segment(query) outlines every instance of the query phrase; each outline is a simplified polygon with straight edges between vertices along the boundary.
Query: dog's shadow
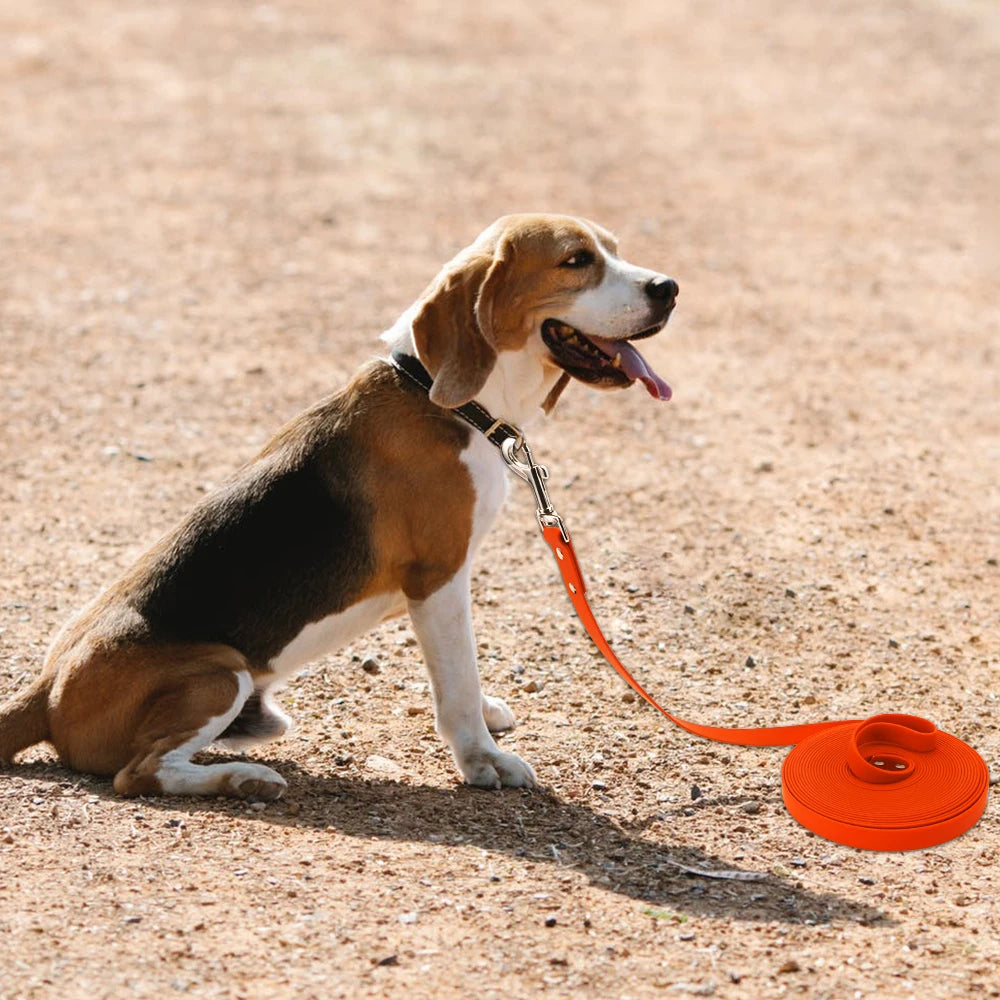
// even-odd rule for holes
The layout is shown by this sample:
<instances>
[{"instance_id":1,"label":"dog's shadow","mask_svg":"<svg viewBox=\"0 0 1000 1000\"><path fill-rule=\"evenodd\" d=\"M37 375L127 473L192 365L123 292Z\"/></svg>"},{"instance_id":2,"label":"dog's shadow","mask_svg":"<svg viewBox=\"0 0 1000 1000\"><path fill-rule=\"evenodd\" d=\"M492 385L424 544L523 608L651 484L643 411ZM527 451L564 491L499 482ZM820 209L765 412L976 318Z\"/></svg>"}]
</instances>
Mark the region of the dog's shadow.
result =
<instances>
[{"instance_id":1,"label":"dog's shadow","mask_svg":"<svg viewBox=\"0 0 1000 1000\"><path fill-rule=\"evenodd\" d=\"M592 884L647 904L651 915L684 914L744 920L821 923L844 921L892 926L881 912L868 904L804 886L808 873L783 870L779 857L769 866L757 866L762 877L733 871L734 863L686 845L661 843L645 832L650 820L621 825L590 804L561 799L553 793L506 790L492 794L464 786L436 787L393 780L313 774L291 760L257 757L289 779L287 798L255 810L238 800L173 798L143 800L143 807L176 811L181 803L187 812L226 814L275 825L332 829L355 838L425 843L443 851L451 845L471 845L489 852L583 873ZM65 780L68 772L54 764L36 763L1 770L36 780ZM74 776L95 793L114 797L109 781ZM733 804L711 799L706 806ZM780 799L766 806L781 809ZM717 879L701 872L727 875ZM667 827L676 817L666 814Z\"/></svg>"}]
</instances>

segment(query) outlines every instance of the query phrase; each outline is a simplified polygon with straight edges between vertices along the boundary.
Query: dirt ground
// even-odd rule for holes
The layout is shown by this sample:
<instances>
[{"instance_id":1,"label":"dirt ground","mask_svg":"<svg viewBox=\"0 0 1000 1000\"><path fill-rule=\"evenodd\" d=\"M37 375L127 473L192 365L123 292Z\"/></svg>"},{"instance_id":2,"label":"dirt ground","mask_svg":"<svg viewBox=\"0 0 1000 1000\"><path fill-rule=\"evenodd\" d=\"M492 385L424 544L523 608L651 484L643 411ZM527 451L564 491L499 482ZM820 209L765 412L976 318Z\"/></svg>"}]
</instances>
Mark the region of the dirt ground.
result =
<instances>
[{"instance_id":1,"label":"dirt ground","mask_svg":"<svg viewBox=\"0 0 1000 1000\"><path fill-rule=\"evenodd\" d=\"M584 564L595 609L622 658L673 711L708 724L755 725L914 711L973 744L998 771L997 674L1000 663L1000 416L997 181L1000 176L1000 12L992 0L796 3L785 0L462 4L431 0L356 3L0 2L0 695L26 684L57 627L297 411L343 382L444 261L500 213L552 209L591 217L618 232L627 258L671 273L682 286L675 318L646 352L676 394L663 406L641 391L596 395L576 385L531 435ZM534 525L530 499L519 483L481 558L474 585L484 686L509 701L520 723L503 743L532 761L549 792L482 793L462 786L434 729L420 653L404 620L310 667L282 696L298 730L255 754L289 779L287 798L275 804L115 799L108 781L67 772L41 747L0 773L0 998L720 997L926 998L1000 996L1000 828L994 803L966 836L931 850L882 855L838 846L806 832L782 807L779 750L745 750L688 738L634 699L583 639ZM676 866L762 873L761 881L710 880Z\"/></svg>"}]
</instances>

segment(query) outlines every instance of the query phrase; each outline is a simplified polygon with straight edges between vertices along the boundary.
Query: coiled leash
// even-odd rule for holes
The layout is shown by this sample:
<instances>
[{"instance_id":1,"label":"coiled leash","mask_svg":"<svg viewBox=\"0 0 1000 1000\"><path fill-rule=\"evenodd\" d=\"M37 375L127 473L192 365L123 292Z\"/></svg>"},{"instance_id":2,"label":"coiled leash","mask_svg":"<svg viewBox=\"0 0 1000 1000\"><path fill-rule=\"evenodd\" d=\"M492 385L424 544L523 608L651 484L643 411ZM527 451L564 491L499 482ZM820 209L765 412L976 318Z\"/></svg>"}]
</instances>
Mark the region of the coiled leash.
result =
<instances>
[{"instance_id":1,"label":"coiled leash","mask_svg":"<svg viewBox=\"0 0 1000 1000\"><path fill-rule=\"evenodd\" d=\"M782 795L788 811L801 824L826 839L852 847L892 852L932 847L961 835L978 821L987 806L990 771L975 749L921 717L903 714L879 714L866 719L759 728L727 728L692 723L667 712L642 687L619 660L601 630L585 596L584 578L564 522L551 503L546 486L547 468L536 463L519 429L493 418L476 403L455 411L495 443L509 468L532 488L542 536L552 551L573 607L589 636L613 668L639 696L681 729L705 739L742 746L767 747L793 745L782 766ZM426 390L431 378L415 358L393 353L392 364Z\"/></svg>"},{"instance_id":2,"label":"coiled leash","mask_svg":"<svg viewBox=\"0 0 1000 1000\"><path fill-rule=\"evenodd\" d=\"M618 674L645 700L675 725L696 736L729 744L760 747L793 745L782 766L782 795L789 813L805 827L828 839L849 846L877 850L898 851L930 847L959 836L977 822L987 805L990 772L974 748L916 715L882 714L863 719L760 728L725 728L692 723L667 712L641 686L615 655L599 626L586 598L583 576L563 520L553 509L546 490L547 470L535 463L526 443L508 439L499 446L507 465L533 489L541 533L552 551L573 606L588 635Z\"/></svg>"}]
</instances>

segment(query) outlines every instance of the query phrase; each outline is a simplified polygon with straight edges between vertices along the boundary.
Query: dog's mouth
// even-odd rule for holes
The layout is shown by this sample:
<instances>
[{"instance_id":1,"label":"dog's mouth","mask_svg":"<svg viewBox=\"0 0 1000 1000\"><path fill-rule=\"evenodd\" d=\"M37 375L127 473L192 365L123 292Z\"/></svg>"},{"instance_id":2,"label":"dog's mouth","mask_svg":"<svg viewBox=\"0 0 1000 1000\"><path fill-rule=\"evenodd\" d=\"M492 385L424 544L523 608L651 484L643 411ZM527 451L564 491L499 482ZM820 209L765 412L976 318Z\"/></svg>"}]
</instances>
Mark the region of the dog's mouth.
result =
<instances>
[{"instance_id":1,"label":"dog's mouth","mask_svg":"<svg viewBox=\"0 0 1000 1000\"><path fill-rule=\"evenodd\" d=\"M571 376L586 383L606 387L625 387L638 380L642 381L650 395L659 400L669 400L672 393L670 386L655 372L631 342L657 333L665 324L665 320L623 339L610 339L587 334L559 320L549 318L543 322L541 330L542 338L556 363Z\"/></svg>"}]
</instances>

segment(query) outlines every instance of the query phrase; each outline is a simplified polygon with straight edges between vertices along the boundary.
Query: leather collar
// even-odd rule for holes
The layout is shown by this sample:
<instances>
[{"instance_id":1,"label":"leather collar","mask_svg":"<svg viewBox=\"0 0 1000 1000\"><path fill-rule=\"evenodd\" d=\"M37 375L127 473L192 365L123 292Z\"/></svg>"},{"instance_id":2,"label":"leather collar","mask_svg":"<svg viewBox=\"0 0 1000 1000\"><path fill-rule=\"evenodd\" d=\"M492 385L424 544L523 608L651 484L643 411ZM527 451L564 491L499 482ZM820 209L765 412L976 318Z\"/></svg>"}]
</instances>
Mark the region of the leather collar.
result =
<instances>
[{"instance_id":1,"label":"leather collar","mask_svg":"<svg viewBox=\"0 0 1000 1000\"><path fill-rule=\"evenodd\" d=\"M500 448L506 440L514 440L515 450L519 449L524 437L516 426L494 417L480 404L474 400L452 410L457 415L483 434L491 443ZM390 363L411 381L429 393L433 383L432 377L420 361L414 356L395 349L390 356Z\"/></svg>"}]
</instances>

